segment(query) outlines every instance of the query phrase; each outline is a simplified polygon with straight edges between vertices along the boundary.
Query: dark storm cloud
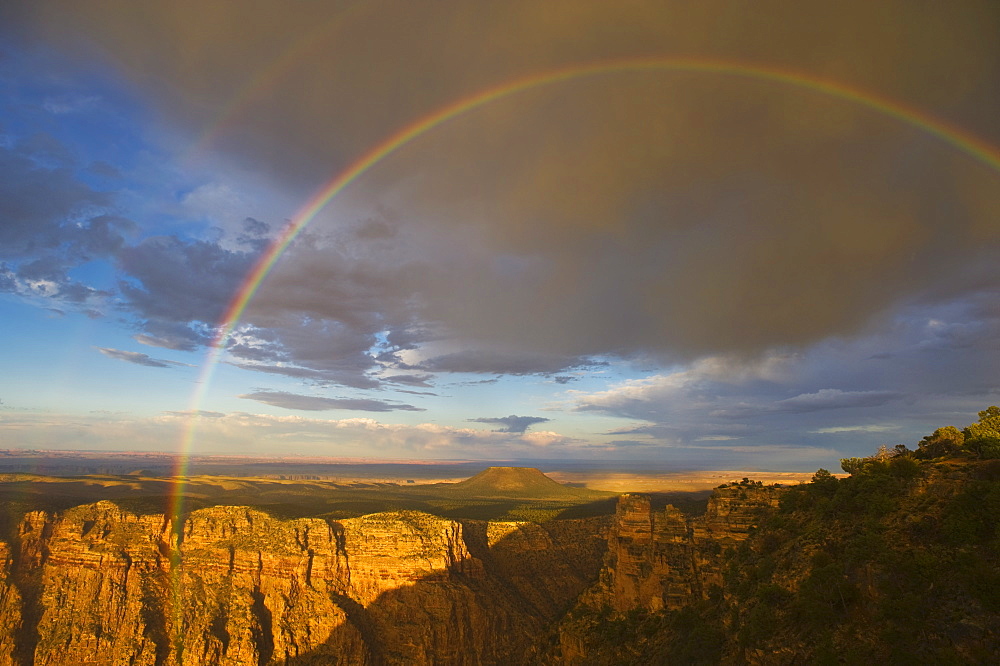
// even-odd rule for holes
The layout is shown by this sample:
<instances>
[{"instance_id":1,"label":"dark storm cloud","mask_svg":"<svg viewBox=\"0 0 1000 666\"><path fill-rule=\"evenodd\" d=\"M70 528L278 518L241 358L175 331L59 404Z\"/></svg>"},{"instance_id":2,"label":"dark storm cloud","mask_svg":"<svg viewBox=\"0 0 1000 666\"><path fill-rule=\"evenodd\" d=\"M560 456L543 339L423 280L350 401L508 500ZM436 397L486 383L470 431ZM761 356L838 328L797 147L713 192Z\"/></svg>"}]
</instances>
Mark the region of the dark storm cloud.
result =
<instances>
[{"instance_id":1,"label":"dark storm cloud","mask_svg":"<svg viewBox=\"0 0 1000 666\"><path fill-rule=\"evenodd\" d=\"M787 399L756 405L741 405L713 410L710 414L714 417L734 419L745 419L777 414L804 414L831 410L862 409L881 406L905 397L903 393L892 391L845 391L840 389L826 388L810 393L804 393Z\"/></svg>"},{"instance_id":2,"label":"dark storm cloud","mask_svg":"<svg viewBox=\"0 0 1000 666\"><path fill-rule=\"evenodd\" d=\"M803 394L775 403L773 407L775 411L799 413L835 409L881 406L890 401L899 399L903 397L900 393L889 391L844 391L837 389L823 389L814 393Z\"/></svg>"},{"instance_id":3,"label":"dark storm cloud","mask_svg":"<svg viewBox=\"0 0 1000 666\"><path fill-rule=\"evenodd\" d=\"M312 380L321 383L335 383L356 388L376 388L380 383L368 374L380 366L368 351L376 342L376 335L379 329L377 320L347 322L324 319L314 319L292 311L287 313L285 321L268 320L275 324L274 328L252 327L241 342L240 338L228 349L233 356L249 363L241 363L241 367Z\"/></svg>"},{"instance_id":4,"label":"dark storm cloud","mask_svg":"<svg viewBox=\"0 0 1000 666\"><path fill-rule=\"evenodd\" d=\"M434 372L457 372L512 375L547 374L584 366L593 367L601 364L585 358L525 353L507 353L489 350L467 350L429 358L415 367Z\"/></svg>"},{"instance_id":5,"label":"dark storm cloud","mask_svg":"<svg viewBox=\"0 0 1000 666\"><path fill-rule=\"evenodd\" d=\"M129 307L141 317L172 322L185 322L198 321L210 324L217 323L248 273L255 259L253 254L228 250L216 243L205 241L186 241L170 236L159 236L144 240L137 245L124 248L120 254L120 263L129 278L118 286Z\"/></svg>"},{"instance_id":6,"label":"dark storm cloud","mask_svg":"<svg viewBox=\"0 0 1000 666\"><path fill-rule=\"evenodd\" d=\"M243 226L243 233L236 238L237 242L259 252L263 252L273 240L269 236L271 230L269 224L255 219L251 217L247 217L244 221Z\"/></svg>"},{"instance_id":7,"label":"dark storm cloud","mask_svg":"<svg viewBox=\"0 0 1000 666\"><path fill-rule=\"evenodd\" d=\"M61 280L66 278L65 273L68 263L63 258L49 255L40 258L22 263L19 267L17 273L19 278L27 280Z\"/></svg>"},{"instance_id":8,"label":"dark storm cloud","mask_svg":"<svg viewBox=\"0 0 1000 666\"><path fill-rule=\"evenodd\" d=\"M97 348L101 353L111 358L149 367L161 368L176 367L180 366L189 367L193 367L188 364L169 360L153 358L146 354L137 352L133 352L111 348Z\"/></svg>"},{"instance_id":9,"label":"dark storm cloud","mask_svg":"<svg viewBox=\"0 0 1000 666\"><path fill-rule=\"evenodd\" d=\"M860 104L811 89L727 73L645 71L568 81L509 97L445 124L376 167L344 194L363 215L397 207L398 226L359 226L353 239L381 247L381 254L352 256L337 247L296 245L253 301L246 317L261 327L279 330L287 363L328 372L368 372L376 366L364 357L382 332L423 323L464 343L413 365L432 372L558 373L591 356L651 354L684 360L722 353L755 354L777 346L803 346L858 332L896 306L924 298L940 303L999 283L1000 174L938 137ZM295 7L193 2L133 3L107 0L93 3L23 2L24 29L48 35L54 44L108 54L176 124L200 135L209 128L215 147L244 164L254 164L301 197L412 120L497 83L572 64L638 56L700 56L788 69L862 88L934 115L1000 144L996 81L1000 73L1000 12L994 2L932 3L915 12L910 0L766 3L640 1L624 7L602 2L362 3L343 10L320 3ZM126 265L140 285L123 291L132 307L149 318L213 322L237 283L235 254L209 273L203 258L174 261L160 252L125 252L143 258ZM308 338L278 324L283 316L338 323L334 328L313 325ZM146 267L145 258L183 269L175 286ZM424 338L379 357L389 364ZM348 360L330 366L329 340Z\"/></svg>"},{"instance_id":10,"label":"dark storm cloud","mask_svg":"<svg viewBox=\"0 0 1000 666\"><path fill-rule=\"evenodd\" d=\"M81 304L85 303L95 297L111 295L107 292L97 290L83 284L66 280L60 286L55 295L68 303Z\"/></svg>"},{"instance_id":11,"label":"dark storm cloud","mask_svg":"<svg viewBox=\"0 0 1000 666\"><path fill-rule=\"evenodd\" d=\"M474 422L498 425L503 426L496 431L502 432L523 434L530 426L546 422L552 420L544 417L522 416L511 415L504 417L483 417L468 420Z\"/></svg>"},{"instance_id":12,"label":"dark storm cloud","mask_svg":"<svg viewBox=\"0 0 1000 666\"><path fill-rule=\"evenodd\" d=\"M331 398L294 394L281 391L259 391L238 396L244 398L287 409L315 411L338 410L345 410L375 412L404 411L425 411L412 405L369 399Z\"/></svg>"},{"instance_id":13,"label":"dark storm cloud","mask_svg":"<svg viewBox=\"0 0 1000 666\"><path fill-rule=\"evenodd\" d=\"M142 344L181 351L194 351L201 347L211 344L212 337L204 326L200 327L187 322L167 321L160 319L147 319L140 322L143 332L135 335L134 339Z\"/></svg>"},{"instance_id":14,"label":"dark storm cloud","mask_svg":"<svg viewBox=\"0 0 1000 666\"><path fill-rule=\"evenodd\" d=\"M88 167L88 171L94 174L108 179L115 180L121 179L123 175L121 171L116 167L103 160L92 162Z\"/></svg>"},{"instance_id":15,"label":"dark storm cloud","mask_svg":"<svg viewBox=\"0 0 1000 666\"><path fill-rule=\"evenodd\" d=\"M0 264L0 291L5 292L15 292L17 288L16 274L10 268L7 264Z\"/></svg>"},{"instance_id":16,"label":"dark storm cloud","mask_svg":"<svg viewBox=\"0 0 1000 666\"><path fill-rule=\"evenodd\" d=\"M32 140L19 142L0 148L0 257L6 260L0 267L0 291L80 306L110 297L110 293L83 283L69 276L73 269L95 260L112 260L125 243L125 235L134 231L135 225L129 220L102 212L112 201L110 194L94 191L76 179L71 169L72 159L63 145L49 135L35 135Z\"/></svg>"},{"instance_id":17,"label":"dark storm cloud","mask_svg":"<svg viewBox=\"0 0 1000 666\"><path fill-rule=\"evenodd\" d=\"M120 263L127 276L119 287L127 308L141 319L142 332L137 339L143 343L177 349L191 350L210 342L211 336L205 328L217 325L227 307L236 295L266 242L260 235L268 232L267 224L249 218L244 224L245 232L261 242L254 252L234 251L217 242L201 240L187 241L174 237L155 237L120 250ZM364 374L376 365L368 352L381 326L368 304L367 310L359 313L349 304L342 305L348 323L311 317L294 303L294 295L289 293L282 318L264 318L275 327L253 327L231 339L228 351L236 358L249 363L239 363L240 367L265 372L360 388L374 388L379 384ZM348 300L350 285L340 285L341 302Z\"/></svg>"},{"instance_id":18,"label":"dark storm cloud","mask_svg":"<svg viewBox=\"0 0 1000 666\"><path fill-rule=\"evenodd\" d=\"M0 256L9 259L25 257L36 258L43 252L55 252L64 242L64 236L68 233L84 234L83 230L74 230L66 220L92 208L108 205L111 200L107 194L94 191L75 179L70 170L61 168L41 168L24 155L7 148L0 147L0 241Z\"/></svg>"},{"instance_id":19,"label":"dark storm cloud","mask_svg":"<svg viewBox=\"0 0 1000 666\"><path fill-rule=\"evenodd\" d=\"M385 382L397 384L401 384L418 387L432 387L433 385L430 381L434 375L426 374L419 374L417 375L397 375L385 376L380 379Z\"/></svg>"},{"instance_id":20,"label":"dark storm cloud","mask_svg":"<svg viewBox=\"0 0 1000 666\"><path fill-rule=\"evenodd\" d=\"M37 165L44 168L63 167L74 167L75 159L73 153L65 144L46 132L37 132L19 141L17 145L17 152L29 158Z\"/></svg>"},{"instance_id":21,"label":"dark storm cloud","mask_svg":"<svg viewBox=\"0 0 1000 666\"><path fill-rule=\"evenodd\" d=\"M974 419L975 412L995 402L997 384L994 369L996 339L1000 336L1000 315L981 306L992 299L989 291L943 305L916 304L896 311L890 321L864 335L849 340L833 339L786 358L777 357L771 366L743 367L735 360L705 360L671 373L613 385L609 390L589 394L573 390L568 394L578 410L642 421L604 434L640 438L672 447L692 444L717 447L732 444L765 452L769 446L814 446L837 449L836 457L871 454L880 444L913 444L942 424L964 425ZM877 358L884 349L895 349L896 353Z\"/></svg>"},{"instance_id":22,"label":"dark storm cloud","mask_svg":"<svg viewBox=\"0 0 1000 666\"><path fill-rule=\"evenodd\" d=\"M612 440L607 442L607 446L614 448L636 448L656 446L657 442L645 440Z\"/></svg>"},{"instance_id":23,"label":"dark storm cloud","mask_svg":"<svg viewBox=\"0 0 1000 666\"><path fill-rule=\"evenodd\" d=\"M367 219L356 227L354 232L357 238L364 240L372 240L389 239L396 235L398 229L391 223L385 220L375 219Z\"/></svg>"},{"instance_id":24,"label":"dark storm cloud","mask_svg":"<svg viewBox=\"0 0 1000 666\"><path fill-rule=\"evenodd\" d=\"M363 374L366 367L354 368L347 368L320 370L294 366L269 365L256 363L232 363L237 367L252 371L278 375L307 380L319 385L341 385L353 388L368 389L377 388L381 386L379 382Z\"/></svg>"}]
</instances>

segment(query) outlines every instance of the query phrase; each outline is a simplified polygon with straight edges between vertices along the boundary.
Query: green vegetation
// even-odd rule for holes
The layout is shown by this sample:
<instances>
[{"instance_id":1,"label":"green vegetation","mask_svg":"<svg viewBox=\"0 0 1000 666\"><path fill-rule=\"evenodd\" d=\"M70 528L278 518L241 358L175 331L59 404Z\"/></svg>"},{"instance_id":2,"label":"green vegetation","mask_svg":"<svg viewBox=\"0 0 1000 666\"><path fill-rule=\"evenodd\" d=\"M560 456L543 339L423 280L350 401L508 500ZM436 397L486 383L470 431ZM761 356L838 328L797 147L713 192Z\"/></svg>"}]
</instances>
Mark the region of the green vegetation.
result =
<instances>
[{"instance_id":1,"label":"green vegetation","mask_svg":"<svg viewBox=\"0 0 1000 666\"><path fill-rule=\"evenodd\" d=\"M911 478L919 474L919 461L962 460L987 460L1000 458L1000 407L992 406L978 413L979 420L962 430L950 425L938 428L918 442L916 450L911 450L901 443L890 450L884 445L873 456L862 458L853 457L840 460L842 469L853 476L879 475L887 473Z\"/></svg>"},{"instance_id":2,"label":"green vegetation","mask_svg":"<svg viewBox=\"0 0 1000 666\"><path fill-rule=\"evenodd\" d=\"M1000 407L992 406L978 413L979 419L962 430L952 426L941 427L922 439L913 455L916 458L924 460L936 459L951 456L971 456L980 459L993 459L1000 458Z\"/></svg>"},{"instance_id":3,"label":"green vegetation","mask_svg":"<svg viewBox=\"0 0 1000 666\"><path fill-rule=\"evenodd\" d=\"M963 430L942 427L921 441L915 451L904 446L884 447L871 456L840 461L849 477L841 479L821 468L809 483L785 490L778 508L740 543L723 551L723 586L677 610L615 614L610 609L578 608L568 620L581 629L590 664L671 663L946 664L995 663L1000 646L1000 466L993 448L1000 419L1000 409L992 407L979 413L979 421ZM735 486L753 484L747 479Z\"/></svg>"},{"instance_id":4,"label":"green vegetation","mask_svg":"<svg viewBox=\"0 0 1000 666\"><path fill-rule=\"evenodd\" d=\"M623 615L617 615L607 606L600 609L580 607L572 611L568 620L587 627L588 648L586 664L609 666L621 664L683 664L693 666L708 666L723 662L727 633L721 609L723 601L717 587L708 599L692 604L677 611L652 613L637 609Z\"/></svg>"}]
</instances>

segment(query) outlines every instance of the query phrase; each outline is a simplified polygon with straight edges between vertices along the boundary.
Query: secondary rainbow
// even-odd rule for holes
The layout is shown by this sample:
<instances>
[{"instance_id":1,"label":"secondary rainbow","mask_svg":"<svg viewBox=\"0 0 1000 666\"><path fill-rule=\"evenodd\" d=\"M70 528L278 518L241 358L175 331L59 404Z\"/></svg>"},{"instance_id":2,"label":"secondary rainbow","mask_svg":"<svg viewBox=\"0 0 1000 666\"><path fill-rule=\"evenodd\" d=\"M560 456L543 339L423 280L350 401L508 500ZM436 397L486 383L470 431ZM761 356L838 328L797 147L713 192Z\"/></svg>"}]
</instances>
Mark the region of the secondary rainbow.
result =
<instances>
[{"instance_id":1,"label":"secondary rainbow","mask_svg":"<svg viewBox=\"0 0 1000 666\"><path fill-rule=\"evenodd\" d=\"M450 104L404 127L388 137L323 186L294 216L247 276L237 294L224 313L216 344L225 342L261 283L281 255L305 226L334 198L351 183L393 152L432 129L456 117L504 97L538 87L594 75L645 70L668 70L727 74L767 80L799 86L857 103L931 133L981 161L1000 172L1000 150L973 135L916 109L887 98L837 82L787 70L722 61L675 59L635 59L574 66L524 77L479 92Z\"/></svg>"},{"instance_id":2,"label":"secondary rainbow","mask_svg":"<svg viewBox=\"0 0 1000 666\"><path fill-rule=\"evenodd\" d=\"M418 137L456 117L503 98L531 89L593 76L626 72L655 71L698 72L734 76L791 85L855 103L929 133L1000 172L1000 151L972 134L922 111L889 98L833 80L782 68L721 60L647 57L573 65L511 80L455 101L403 127L372 148L316 192L296 213L249 273L225 311L218 325L217 334L206 356L191 403L189 423L183 434L175 474L177 478L173 504L174 516L182 510L182 494L188 459L195 435L198 410L225 345L253 296L280 257L299 234L329 202L353 182L385 158Z\"/></svg>"}]
</instances>

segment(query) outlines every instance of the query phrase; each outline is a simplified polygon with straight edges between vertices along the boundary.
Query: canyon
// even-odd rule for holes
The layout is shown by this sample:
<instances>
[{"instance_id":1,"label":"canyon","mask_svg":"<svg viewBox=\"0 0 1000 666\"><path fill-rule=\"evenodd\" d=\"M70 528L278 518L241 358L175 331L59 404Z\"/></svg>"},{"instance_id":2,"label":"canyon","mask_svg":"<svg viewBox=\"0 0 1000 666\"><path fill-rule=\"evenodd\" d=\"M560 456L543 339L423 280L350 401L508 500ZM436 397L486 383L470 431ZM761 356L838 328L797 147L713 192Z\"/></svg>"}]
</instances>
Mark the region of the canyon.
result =
<instances>
[{"instance_id":1,"label":"canyon","mask_svg":"<svg viewBox=\"0 0 1000 666\"><path fill-rule=\"evenodd\" d=\"M613 499L578 496L581 505L554 505L582 491L558 486L535 469L497 468L447 488L443 507L459 502L467 513L493 501L490 511L530 513L530 506L548 506L533 520L455 518L407 509L352 515L283 516L277 507L224 505L193 507L175 519L135 502L101 500L58 510L9 509L0 544L0 666L134 665L139 666L361 664L550 664L568 666L635 663L735 664L858 663L877 659L913 663L989 663L1000 650L1000 534L995 517L1000 508L1000 463L970 459L918 462L902 457L899 463L872 464L846 479L818 471L812 482L789 487L746 480L719 485L701 505L678 496L625 494ZM524 504L520 492L547 498Z\"/></svg>"},{"instance_id":2,"label":"canyon","mask_svg":"<svg viewBox=\"0 0 1000 666\"><path fill-rule=\"evenodd\" d=\"M0 544L0 666L77 664L173 666L183 664L481 664L526 663L540 656L539 644L571 607L581 602L610 604L615 610L675 608L705 591L719 576L719 545L742 539L760 510L775 504L773 488L717 489L704 516L690 520L671 506L654 510L646 496L621 496L615 515L540 522L452 520L417 511L385 512L344 519L312 518L284 519L250 507L218 506L195 510L181 520L129 511L107 500L58 512L32 511L25 513L8 542ZM530 486L545 478L534 469L525 476ZM565 650L567 664L576 658L571 647Z\"/></svg>"}]
</instances>

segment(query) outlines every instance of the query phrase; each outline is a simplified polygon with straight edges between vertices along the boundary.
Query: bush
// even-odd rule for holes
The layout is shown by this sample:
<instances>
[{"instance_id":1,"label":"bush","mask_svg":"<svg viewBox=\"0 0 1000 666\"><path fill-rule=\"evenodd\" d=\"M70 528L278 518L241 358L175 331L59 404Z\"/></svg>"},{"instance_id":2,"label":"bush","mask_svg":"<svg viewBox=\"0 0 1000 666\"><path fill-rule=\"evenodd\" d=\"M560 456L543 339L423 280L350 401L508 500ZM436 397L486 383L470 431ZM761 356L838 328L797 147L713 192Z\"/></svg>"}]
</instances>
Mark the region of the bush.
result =
<instances>
[{"instance_id":1,"label":"bush","mask_svg":"<svg viewBox=\"0 0 1000 666\"><path fill-rule=\"evenodd\" d=\"M899 456L892 459L889 463L889 473L893 476L902 479L908 480L920 476L921 471L920 464L912 458Z\"/></svg>"},{"instance_id":2,"label":"bush","mask_svg":"<svg viewBox=\"0 0 1000 666\"><path fill-rule=\"evenodd\" d=\"M984 436L986 437L978 437L971 439L966 443L966 447L983 459L995 459L1000 458L1000 437Z\"/></svg>"}]
</instances>

